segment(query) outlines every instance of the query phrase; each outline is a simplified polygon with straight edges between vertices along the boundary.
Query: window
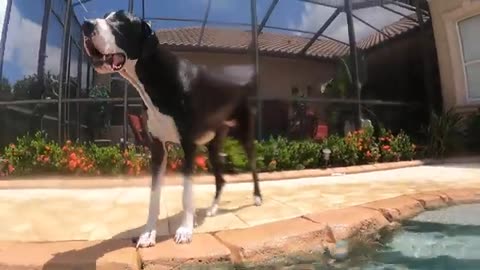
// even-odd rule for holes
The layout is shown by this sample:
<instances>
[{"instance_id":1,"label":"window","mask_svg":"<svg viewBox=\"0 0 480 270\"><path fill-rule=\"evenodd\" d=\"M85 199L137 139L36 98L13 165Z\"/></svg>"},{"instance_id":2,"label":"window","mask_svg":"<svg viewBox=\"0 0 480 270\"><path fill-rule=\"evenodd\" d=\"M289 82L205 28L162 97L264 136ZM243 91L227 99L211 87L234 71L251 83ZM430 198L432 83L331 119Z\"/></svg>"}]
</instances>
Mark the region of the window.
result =
<instances>
[{"instance_id":1,"label":"window","mask_svg":"<svg viewBox=\"0 0 480 270\"><path fill-rule=\"evenodd\" d=\"M49 23L47 37L47 44L45 54L46 54L45 65L45 73L53 76L58 77L60 70L63 38L63 34L64 30L63 26L56 16L49 16Z\"/></svg>"},{"instance_id":2,"label":"window","mask_svg":"<svg viewBox=\"0 0 480 270\"><path fill-rule=\"evenodd\" d=\"M66 1L64 0L52 0L51 7L54 13L63 21L64 17L65 17L66 7Z\"/></svg>"},{"instance_id":3,"label":"window","mask_svg":"<svg viewBox=\"0 0 480 270\"><path fill-rule=\"evenodd\" d=\"M4 78L3 82L13 89L13 94L16 99L30 99L39 97L38 89L35 85L38 65L38 56L42 26L42 22L44 11L44 0L14 0L12 4L10 16L8 33L7 33L2 75Z\"/></svg>"},{"instance_id":4,"label":"window","mask_svg":"<svg viewBox=\"0 0 480 270\"><path fill-rule=\"evenodd\" d=\"M81 51L77 44L73 42L71 42L70 55L70 68L69 72L70 80L78 84L79 72L79 68Z\"/></svg>"},{"instance_id":5,"label":"window","mask_svg":"<svg viewBox=\"0 0 480 270\"><path fill-rule=\"evenodd\" d=\"M480 15L460 21L458 24L459 32L463 53L463 61L466 79L467 95L467 99L472 100L480 100L480 46L477 45L480 43L480 37L478 34L478 30L480 27Z\"/></svg>"}]
</instances>

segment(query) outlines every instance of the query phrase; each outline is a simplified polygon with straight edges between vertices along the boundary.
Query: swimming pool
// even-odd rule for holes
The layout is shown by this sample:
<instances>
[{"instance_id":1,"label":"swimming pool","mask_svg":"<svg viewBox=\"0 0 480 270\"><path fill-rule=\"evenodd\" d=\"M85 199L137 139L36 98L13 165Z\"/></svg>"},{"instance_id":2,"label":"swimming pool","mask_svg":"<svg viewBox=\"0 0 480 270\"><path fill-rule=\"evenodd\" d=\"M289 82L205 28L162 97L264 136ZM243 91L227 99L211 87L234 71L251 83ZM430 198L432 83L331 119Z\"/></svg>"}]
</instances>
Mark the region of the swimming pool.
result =
<instances>
[{"instance_id":1,"label":"swimming pool","mask_svg":"<svg viewBox=\"0 0 480 270\"><path fill-rule=\"evenodd\" d=\"M385 237L379 242L368 242L360 245L356 244L347 258L342 261L336 261L325 255L314 254L297 256L286 258L272 262L267 265L237 266L228 265L218 266L208 269L335 269L342 270L346 269L377 270L407 270L476 270L480 269L480 204L471 204L450 207L438 210L425 212L410 220L403 222L402 227L391 235Z\"/></svg>"}]
</instances>

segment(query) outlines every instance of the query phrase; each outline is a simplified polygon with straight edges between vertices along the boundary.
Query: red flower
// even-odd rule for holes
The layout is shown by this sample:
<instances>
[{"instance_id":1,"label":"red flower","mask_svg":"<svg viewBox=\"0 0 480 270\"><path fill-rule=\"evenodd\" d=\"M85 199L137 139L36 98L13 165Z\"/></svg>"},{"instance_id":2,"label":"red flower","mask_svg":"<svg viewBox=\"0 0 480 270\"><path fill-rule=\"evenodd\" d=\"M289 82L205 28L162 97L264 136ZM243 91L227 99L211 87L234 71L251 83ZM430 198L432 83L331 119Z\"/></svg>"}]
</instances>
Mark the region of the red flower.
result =
<instances>
[{"instance_id":1,"label":"red flower","mask_svg":"<svg viewBox=\"0 0 480 270\"><path fill-rule=\"evenodd\" d=\"M371 157L372 156L370 151L367 151L366 154L367 157Z\"/></svg>"},{"instance_id":2,"label":"red flower","mask_svg":"<svg viewBox=\"0 0 480 270\"><path fill-rule=\"evenodd\" d=\"M389 145L385 145L381 148L383 148L383 150L389 151L391 148Z\"/></svg>"},{"instance_id":3,"label":"red flower","mask_svg":"<svg viewBox=\"0 0 480 270\"><path fill-rule=\"evenodd\" d=\"M9 164L8 165L8 173L10 174L14 172L15 171L15 167L13 165Z\"/></svg>"},{"instance_id":4,"label":"red flower","mask_svg":"<svg viewBox=\"0 0 480 270\"><path fill-rule=\"evenodd\" d=\"M206 158L203 156L198 156L195 158L195 162L197 166L203 169L206 169L207 165L206 162Z\"/></svg>"}]
</instances>

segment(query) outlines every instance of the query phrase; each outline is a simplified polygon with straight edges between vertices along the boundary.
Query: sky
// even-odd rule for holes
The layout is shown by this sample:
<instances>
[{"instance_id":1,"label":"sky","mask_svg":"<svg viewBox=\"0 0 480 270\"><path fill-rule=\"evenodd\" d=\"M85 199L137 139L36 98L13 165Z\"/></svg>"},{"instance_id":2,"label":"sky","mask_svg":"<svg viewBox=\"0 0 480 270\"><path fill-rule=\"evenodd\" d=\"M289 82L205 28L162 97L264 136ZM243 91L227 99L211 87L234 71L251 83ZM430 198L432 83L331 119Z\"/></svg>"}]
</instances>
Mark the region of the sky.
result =
<instances>
[{"instance_id":1,"label":"sky","mask_svg":"<svg viewBox=\"0 0 480 270\"><path fill-rule=\"evenodd\" d=\"M43 7L43 1L37 0L14 0L12 10L4 60L4 74L12 83L36 72L38 57L38 45L40 37ZM334 11L334 9L295 0L280 0L266 25L294 29L312 32L316 32ZM208 0L145 0L145 19L153 19L157 17L193 19L203 19L207 6ZM248 24L250 20L250 0L212 0L207 26L224 27L214 23L219 21ZM115 10L128 9L128 0L73 0L74 12L80 23L86 18L96 18ZM381 28L400 19L401 16L377 7L353 11L356 15L376 27ZM61 53L60 47L62 35L60 30L55 33L49 33L47 45L47 53L46 68L54 71L58 69ZM333 22L324 34L328 36L348 43L348 34L345 15L341 13ZM201 26L201 23L194 22L162 21L152 21L154 29L193 26ZM358 42L376 31L355 19L355 30ZM257 0L257 15L259 24L265 15L272 0ZM134 0L134 14L142 16L141 0ZM0 25L2 24L7 0L0 0ZM407 15L413 12L390 5L389 7ZM50 21L51 28L61 29L60 25L55 21ZM64 0L52 0L58 4L62 4ZM248 30L250 26L236 26ZM264 31L279 31L266 28ZM11 31L13 25L16 31ZM292 32L290 34L301 34ZM308 37L312 35L304 34Z\"/></svg>"}]
</instances>

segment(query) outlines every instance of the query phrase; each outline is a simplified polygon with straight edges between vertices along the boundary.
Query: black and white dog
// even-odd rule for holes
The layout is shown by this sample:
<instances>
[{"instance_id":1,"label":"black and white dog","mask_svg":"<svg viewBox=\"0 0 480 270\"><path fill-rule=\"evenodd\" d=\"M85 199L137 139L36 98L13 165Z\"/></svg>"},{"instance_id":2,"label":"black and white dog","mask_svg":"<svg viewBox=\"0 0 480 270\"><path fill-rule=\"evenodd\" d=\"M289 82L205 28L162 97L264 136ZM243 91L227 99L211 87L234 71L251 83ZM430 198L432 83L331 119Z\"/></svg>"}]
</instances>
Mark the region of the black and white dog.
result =
<instances>
[{"instance_id":1,"label":"black and white dog","mask_svg":"<svg viewBox=\"0 0 480 270\"><path fill-rule=\"evenodd\" d=\"M103 74L118 72L136 88L145 105L148 131L151 136L152 172L149 212L144 233L138 238L137 247L147 247L155 245L156 237L156 223L158 216L162 182L166 168L167 158L165 142L178 143L183 147L185 158L183 172L184 176L183 187L183 218L181 226L176 231L175 239L176 243L189 243L192 238L194 223L193 184L191 178L194 167L194 156L197 146L207 144L216 182L216 193L212 204L206 215L216 215L222 190L225 183L222 173L221 162L219 155L223 141L231 127L236 127L237 137L242 143L248 156L254 184L254 203L261 206L262 200L256 168L254 142L254 112L248 101L248 96L254 92L256 75L251 67L232 68L216 73L178 57L160 45L158 38L146 22L125 11L119 11L108 14L103 18L85 21L82 27L84 38L84 48L96 71Z\"/></svg>"}]
</instances>

